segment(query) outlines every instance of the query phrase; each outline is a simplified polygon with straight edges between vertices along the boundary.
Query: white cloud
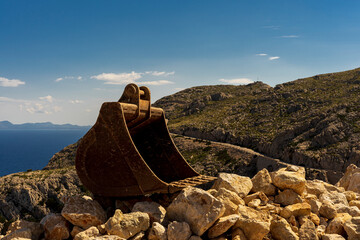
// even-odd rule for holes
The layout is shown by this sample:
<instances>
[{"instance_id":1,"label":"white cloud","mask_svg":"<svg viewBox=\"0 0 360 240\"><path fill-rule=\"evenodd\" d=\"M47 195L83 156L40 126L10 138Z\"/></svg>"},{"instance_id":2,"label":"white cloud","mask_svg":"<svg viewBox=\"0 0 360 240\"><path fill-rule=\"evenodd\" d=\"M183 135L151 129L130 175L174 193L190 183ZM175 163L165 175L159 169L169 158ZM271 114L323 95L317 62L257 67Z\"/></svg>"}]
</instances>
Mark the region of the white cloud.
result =
<instances>
[{"instance_id":1,"label":"white cloud","mask_svg":"<svg viewBox=\"0 0 360 240\"><path fill-rule=\"evenodd\" d=\"M35 103L35 104L31 106L28 106L24 109L31 114L37 113L46 114L50 114L52 113L44 109L45 108L43 104L37 103ZM21 108L22 110L22 107Z\"/></svg>"},{"instance_id":2,"label":"white cloud","mask_svg":"<svg viewBox=\"0 0 360 240\"><path fill-rule=\"evenodd\" d=\"M256 54L256 56L267 56L269 54L263 53L258 53L260 54Z\"/></svg>"},{"instance_id":3,"label":"white cloud","mask_svg":"<svg viewBox=\"0 0 360 240\"><path fill-rule=\"evenodd\" d=\"M169 84L173 84L175 83L167 80L158 80L156 81L151 81L137 82L138 84L151 85L164 85Z\"/></svg>"},{"instance_id":4,"label":"white cloud","mask_svg":"<svg viewBox=\"0 0 360 240\"><path fill-rule=\"evenodd\" d=\"M74 100L70 100L70 103L75 104L79 104L85 102L81 100L76 100L78 99Z\"/></svg>"},{"instance_id":5,"label":"white cloud","mask_svg":"<svg viewBox=\"0 0 360 240\"><path fill-rule=\"evenodd\" d=\"M166 72L162 71L164 72L154 71L147 71L144 73L149 75L156 76L168 76L173 75L175 74L174 70L173 72Z\"/></svg>"},{"instance_id":6,"label":"white cloud","mask_svg":"<svg viewBox=\"0 0 360 240\"><path fill-rule=\"evenodd\" d=\"M167 72L151 71L147 71L143 73L133 71L129 73L104 73L97 75L91 76L92 79L95 79L105 81L105 84L126 84L133 83L149 85L156 85L173 84L174 82L167 80L153 80L139 81L137 80L144 78L142 77L146 75L151 79L162 76L168 76L173 75L176 73L174 72Z\"/></svg>"},{"instance_id":7,"label":"white cloud","mask_svg":"<svg viewBox=\"0 0 360 240\"><path fill-rule=\"evenodd\" d=\"M273 56L275 57L269 57L269 59L270 61L279 59L281 57L277 56Z\"/></svg>"},{"instance_id":8,"label":"white cloud","mask_svg":"<svg viewBox=\"0 0 360 240\"><path fill-rule=\"evenodd\" d=\"M59 82L63 80L63 79L64 78L60 77L56 79L55 82Z\"/></svg>"},{"instance_id":9,"label":"white cloud","mask_svg":"<svg viewBox=\"0 0 360 240\"><path fill-rule=\"evenodd\" d=\"M77 78L78 80L82 80L84 78L82 76L78 76Z\"/></svg>"},{"instance_id":10,"label":"white cloud","mask_svg":"<svg viewBox=\"0 0 360 240\"><path fill-rule=\"evenodd\" d=\"M23 81L21 81L17 79L9 79L1 77L0 78L0 86L5 87L18 87L19 85L23 85L26 83Z\"/></svg>"},{"instance_id":11,"label":"white cloud","mask_svg":"<svg viewBox=\"0 0 360 240\"><path fill-rule=\"evenodd\" d=\"M44 100L50 102L48 103L52 103L54 99L52 96L49 95L44 97L39 97L40 100Z\"/></svg>"},{"instance_id":12,"label":"white cloud","mask_svg":"<svg viewBox=\"0 0 360 240\"><path fill-rule=\"evenodd\" d=\"M280 36L280 38L299 38L299 36L297 35L282 35L284 36Z\"/></svg>"},{"instance_id":13,"label":"white cloud","mask_svg":"<svg viewBox=\"0 0 360 240\"><path fill-rule=\"evenodd\" d=\"M0 97L0 102L24 102L24 100L16 99L5 97Z\"/></svg>"},{"instance_id":14,"label":"white cloud","mask_svg":"<svg viewBox=\"0 0 360 240\"><path fill-rule=\"evenodd\" d=\"M112 73L103 73L95 76L91 76L92 79L95 79L105 81L105 84L125 84L132 83L141 78L142 77L142 73L138 73L133 71L129 73L118 73L120 74Z\"/></svg>"},{"instance_id":15,"label":"white cloud","mask_svg":"<svg viewBox=\"0 0 360 240\"><path fill-rule=\"evenodd\" d=\"M58 112L62 111L62 107L58 106L54 106L53 108L54 112Z\"/></svg>"},{"instance_id":16,"label":"white cloud","mask_svg":"<svg viewBox=\"0 0 360 240\"><path fill-rule=\"evenodd\" d=\"M246 78L236 78L234 79L219 79L219 81L224 82L230 84L249 84L254 82L250 79Z\"/></svg>"}]
</instances>

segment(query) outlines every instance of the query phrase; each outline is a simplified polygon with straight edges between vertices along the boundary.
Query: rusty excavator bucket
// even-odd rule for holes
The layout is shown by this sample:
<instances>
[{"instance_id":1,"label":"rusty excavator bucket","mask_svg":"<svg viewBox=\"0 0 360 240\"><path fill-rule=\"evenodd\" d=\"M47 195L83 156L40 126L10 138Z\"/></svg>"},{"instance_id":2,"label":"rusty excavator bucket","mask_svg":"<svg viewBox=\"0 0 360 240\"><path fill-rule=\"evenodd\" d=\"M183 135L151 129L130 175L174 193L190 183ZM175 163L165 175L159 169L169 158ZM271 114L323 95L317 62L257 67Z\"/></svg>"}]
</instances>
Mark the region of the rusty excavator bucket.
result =
<instances>
[{"instance_id":1,"label":"rusty excavator bucket","mask_svg":"<svg viewBox=\"0 0 360 240\"><path fill-rule=\"evenodd\" d=\"M127 197L144 195L154 193L172 193L188 186L200 185L215 180L213 177L201 175L192 169L176 148L171 138L167 127L163 110L159 108L151 107L150 100L150 90L146 87L139 87L133 83L126 86L122 96L118 102L105 102L101 107L97 121L80 142L76 156L76 169L80 179L86 188L90 190L94 195L106 197Z\"/></svg>"}]
</instances>

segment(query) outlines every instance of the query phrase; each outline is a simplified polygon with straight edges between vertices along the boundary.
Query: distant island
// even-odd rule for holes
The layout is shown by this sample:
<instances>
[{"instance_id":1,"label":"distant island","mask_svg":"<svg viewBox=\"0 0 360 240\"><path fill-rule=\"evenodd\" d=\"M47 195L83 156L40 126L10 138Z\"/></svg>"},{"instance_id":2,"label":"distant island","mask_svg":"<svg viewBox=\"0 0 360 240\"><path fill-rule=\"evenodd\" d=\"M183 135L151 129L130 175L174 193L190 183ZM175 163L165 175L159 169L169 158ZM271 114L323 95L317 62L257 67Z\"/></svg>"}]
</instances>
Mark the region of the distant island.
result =
<instances>
[{"instance_id":1,"label":"distant island","mask_svg":"<svg viewBox=\"0 0 360 240\"><path fill-rule=\"evenodd\" d=\"M37 123L33 123L13 124L8 121L0 121L0 130L87 130L92 126L81 126L69 124L54 124L50 122Z\"/></svg>"}]
</instances>

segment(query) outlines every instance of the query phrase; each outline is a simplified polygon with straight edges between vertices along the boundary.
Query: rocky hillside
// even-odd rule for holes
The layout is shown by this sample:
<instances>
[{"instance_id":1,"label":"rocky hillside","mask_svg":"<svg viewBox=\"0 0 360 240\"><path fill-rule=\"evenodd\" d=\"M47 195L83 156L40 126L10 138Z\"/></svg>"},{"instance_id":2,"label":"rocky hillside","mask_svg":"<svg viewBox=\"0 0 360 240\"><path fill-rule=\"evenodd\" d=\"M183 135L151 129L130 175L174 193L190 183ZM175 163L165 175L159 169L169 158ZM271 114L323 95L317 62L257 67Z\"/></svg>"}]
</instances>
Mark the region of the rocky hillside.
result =
<instances>
[{"instance_id":1,"label":"rocky hillside","mask_svg":"<svg viewBox=\"0 0 360 240\"><path fill-rule=\"evenodd\" d=\"M153 105L163 108L169 121L169 127L172 132L201 139L218 141L230 143L249 148L273 158L277 158L285 162L317 169L326 169L344 172L347 166L352 163L359 165L360 163L360 69L355 69L350 71L319 75L278 85L273 88L261 82L257 82L244 86L221 85L215 86L203 86L190 88L159 100Z\"/></svg>"},{"instance_id":2,"label":"rocky hillside","mask_svg":"<svg viewBox=\"0 0 360 240\"><path fill-rule=\"evenodd\" d=\"M210 189L190 187L185 188L181 192L171 196L166 194L133 199L116 199L105 207L95 200L87 196L62 196L63 205L54 213L47 214L40 222L34 222L23 220L17 220L3 227L1 239L6 240L14 239L33 240L41 239L50 240L58 239L91 240L111 239L116 240L128 239L133 240L196 240L207 239L214 240L225 239L248 240L337 240L346 239L353 240L360 239L360 198L359 177L360 169L350 164L344 176L336 186L317 180L306 180L304 168L291 166L270 173L265 169L261 170L252 178L221 172Z\"/></svg>"}]
</instances>

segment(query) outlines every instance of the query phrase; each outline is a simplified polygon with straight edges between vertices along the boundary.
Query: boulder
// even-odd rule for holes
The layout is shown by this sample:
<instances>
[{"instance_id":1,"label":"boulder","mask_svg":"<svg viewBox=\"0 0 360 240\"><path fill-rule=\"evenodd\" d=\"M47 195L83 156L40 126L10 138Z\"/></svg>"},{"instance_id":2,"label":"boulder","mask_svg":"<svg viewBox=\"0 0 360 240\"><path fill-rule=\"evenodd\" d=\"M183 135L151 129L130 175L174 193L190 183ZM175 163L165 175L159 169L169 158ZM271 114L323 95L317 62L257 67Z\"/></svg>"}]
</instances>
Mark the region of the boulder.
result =
<instances>
[{"instance_id":1,"label":"boulder","mask_svg":"<svg viewBox=\"0 0 360 240\"><path fill-rule=\"evenodd\" d=\"M165 227L164 226L157 222L153 222L148 235L148 240L167 240L167 232Z\"/></svg>"},{"instance_id":2,"label":"boulder","mask_svg":"<svg viewBox=\"0 0 360 240\"><path fill-rule=\"evenodd\" d=\"M305 216L310 215L311 210L311 206L307 203L296 203L298 204L294 204L286 206L280 213L281 216L285 218L288 218L292 216L298 217L299 216Z\"/></svg>"},{"instance_id":3,"label":"boulder","mask_svg":"<svg viewBox=\"0 0 360 240\"><path fill-rule=\"evenodd\" d=\"M251 179L253 186L251 190L253 192L262 192L268 196L272 196L275 195L276 191L276 187L272 184L272 180L270 175L267 169L265 168L261 170Z\"/></svg>"},{"instance_id":4,"label":"boulder","mask_svg":"<svg viewBox=\"0 0 360 240\"><path fill-rule=\"evenodd\" d=\"M328 201L329 202L332 204L342 204L348 206L348 202L344 193L342 193L335 191L329 191L324 193L319 196L319 200L322 202Z\"/></svg>"},{"instance_id":5,"label":"boulder","mask_svg":"<svg viewBox=\"0 0 360 240\"><path fill-rule=\"evenodd\" d=\"M134 212L126 214L122 213L118 208L115 212L114 216L110 218L105 224L105 228L108 234L115 235L127 239L133 236L142 231L146 231L150 225L150 219L147 213L138 212Z\"/></svg>"},{"instance_id":6,"label":"boulder","mask_svg":"<svg viewBox=\"0 0 360 240\"><path fill-rule=\"evenodd\" d=\"M321 239L324 240L346 240L343 236L336 234L324 234Z\"/></svg>"},{"instance_id":7,"label":"boulder","mask_svg":"<svg viewBox=\"0 0 360 240\"><path fill-rule=\"evenodd\" d=\"M232 240L247 240L247 239L243 231L239 228L235 228L232 230L231 237L232 235Z\"/></svg>"},{"instance_id":8,"label":"boulder","mask_svg":"<svg viewBox=\"0 0 360 240\"><path fill-rule=\"evenodd\" d=\"M353 191L359 193L360 193L360 187L359 189L360 183L360 175L359 177L360 172L360 168L353 164L350 164L347 168L345 173L343 177L340 179L336 185L337 186L342 187L346 190Z\"/></svg>"},{"instance_id":9,"label":"boulder","mask_svg":"<svg viewBox=\"0 0 360 240\"><path fill-rule=\"evenodd\" d=\"M267 204L269 200L267 196L262 192L257 192L253 194L247 196L243 199L246 205L247 204L248 206L249 202L250 202L256 199L260 200L260 202L262 205L266 205Z\"/></svg>"},{"instance_id":10,"label":"boulder","mask_svg":"<svg viewBox=\"0 0 360 240\"><path fill-rule=\"evenodd\" d=\"M348 236L348 240L356 240L360 239L360 217L353 217L345 222L343 226Z\"/></svg>"},{"instance_id":11,"label":"boulder","mask_svg":"<svg viewBox=\"0 0 360 240\"><path fill-rule=\"evenodd\" d=\"M150 222L158 222L162 224L164 220L166 213L166 211L164 207L163 207L159 204L155 202L148 202L144 201L146 202L136 202L132 209L132 212L136 212L136 211L148 213L150 218Z\"/></svg>"},{"instance_id":12,"label":"boulder","mask_svg":"<svg viewBox=\"0 0 360 240\"><path fill-rule=\"evenodd\" d=\"M74 225L86 229L92 226L96 226L102 224L106 221L106 214L105 212L98 202L94 200L87 196L72 196L64 199L64 207L61 213L64 218Z\"/></svg>"},{"instance_id":13,"label":"boulder","mask_svg":"<svg viewBox=\"0 0 360 240\"><path fill-rule=\"evenodd\" d=\"M0 239L3 240L7 240L22 239L26 239L30 240L31 239L36 239L31 237L33 236L31 230L32 229L26 228L22 228L24 229L19 229L14 231Z\"/></svg>"},{"instance_id":14,"label":"boulder","mask_svg":"<svg viewBox=\"0 0 360 240\"><path fill-rule=\"evenodd\" d=\"M239 197L236 193L231 191L224 188L222 188L217 191L215 189L211 189L211 190L215 190L216 192L213 196L215 197L223 203L225 208L225 211L223 215L224 216L230 215L236 213L238 208L238 205L243 205L245 204L243 199Z\"/></svg>"},{"instance_id":15,"label":"boulder","mask_svg":"<svg viewBox=\"0 0 360 240\"><path fill-rule=\"evenodd\" d=\"M189 240L202 240L202 238L198 236L194 235L190 237Z\"/></svg>"},{"instance_id":16,"label":"boulder","mask_svg":"<svg viewBox=\"0 0 360 240\"><path fill-rule=\"evenodd\" d=\"M60 240L69 238L70 235L69 224L64 217L63 218L61 214L53 214L53 213L46 216L42 219L40 223L42 226L45 232L45 239L54 240Z\"/></svg>"},{"instance_id":17,"label":"boulder","mask_svg":"<svg viewBox=\"0 0 360 240\"><path fill-rule=\"evenodd\" d=\"M218 191L222 188L224 188L236 193L237 194L242 198L244 197L249 193L253 186L251 179L248 177L240 176L236 174L224 173L220 173L212 188L218 190Z\"/></svg>"},{"instance_id":18,"label":"boulder","mask_svg":"<svg viewBox=\"0 0 360 240\"><path fill-rule=\"evenodd\" d=\"M270 218L271 218L268 212L259 210L259 211L246 206L239 205L238 213L239 217L239 218L235 224L234 223L234 228L240 228L244 233L248 240L252 240L263 239L265 235L269 233L270 231Z\"/></svg>"},{"instance_id":19,"label":"boulder","mask_svg":"<svg viewBox=\"0 0 360 240\"><path fill-rule=\"evenodd\" d=\"M71 231L70 235L74 238L77 234L83 231L84 231L84 229L78 226L74 226L72 230Z\"/></svg>"},{"instance_id":20,"label":"boulder","mask_svg":"<svg viewBox=\"0 0 360 240\"><path fill-rule=\"evenodd\" d=\"M335 204L334 207L336 209L337 213L347 213L354 217L356 216L360 216L360 209L359 211L358 207L354 206L349 206L342 204Z\"/></svg>"},{"instance_id":21,"label":"boulder","mask_svg":"<svg viewBox=\"0 0 360 240\"><path fill-rule=\"evenodd\" d=\"M283 191L279 192L279 194L275 196L275 202L281 204L285 206L303 202L303 200L300 195L293 190L291 189L286 189Z\"/></svg>"},{"instance_id":22,"label":"boulder","mask_svg":"<svg viewBox=\"0 0 360 240\"><path fill-rule=\"evenodd\" d=\"M210 238L214 238L220 236L233 226L239 218L239 215L235 214L231 215L219 218L215 224L208 230L208 237Z\"/></svg>"},{"instance_id":23,"label":"boulder","mask_svg":"<svg viewBox=\"0 0 360 240\"><path fill-rule=\"evenodd\" d=\"M340 213L336 215L336 217L331 220L328 225L326 229L326 233L331 234L337 234L342 235L346 232L345 231L343 226L346 221L352 218L348 213Z\"/></svg>"},{"instance_id":24,"label":"boulder","mask_svg":"<svg viewBox=\"0 0 360 240\"><path fill-rule=\"evenodd\" d=\"M169 219L181 222L187 222L190 226L192 232L199 236L200 236L214 224L216 220L224 214L225 210L224 204L219 200L204 190L192 187L188 187L183 189L180 193L167 208L167 212Z\"/></svg>"},{"instance_id":25,"label":"boulder","mask_svg":"<svg viewBox=\"0 0 360 240\"><path fill-rule=\"evenodd\" d=\"M168 225L167 232L167 236L168 240L187 240L191 237L192 233L189 224L185 222L181 222L173 221Z\"/></svg>"},{"instance_id":26,"label":"boulder","mask_svg":"<svg viewBox=\"0 0 360 240\"><path fill-rule=\"evenodd\" d=\"M92 237L95 237L100 235L99 230L98 231L97 227L94 226L89 228L84 231L78 233L78 235L77 233L73 239L74 240L86 240Z\"/></svg>"},{"instance_id":27,"label":"boulder","mask_svg":"<svg viewBox=\"0 0 360 240\"><path fill-rule=\"evenodd\" d=\"M303 191L304 193L306 180L305 179L305 172L304 168L300 167L290 166L292 167L282 168L277 171L272 173L272 181L274 185L280 189L284 190L287 189L291 189L295 191L297 193L301 195L302 195Z\"/></svg>"},{"instance_id":28,"label":"boulder","mask_svg":"<svg viewBox=\"0 0 360 240\"><path fill-rule=\"evenodd\" d=\"M23 235L21 236L27 236L27 233L24 232L29 232L25 229L28 229L31 234L30 238L34 239L38 239L40 235L44 232L43 228L42 228L40 223L36 222L31 222L24 220L16 220L9 225L7 229L6 235L8 235L16 231L18 231L18 233L10 235L13 236L11 237Z\"/></svg>"},{"instance_id":29,"label":"boulder","mask_svg":"<svg viewBox=\"0 0 360 240\"><path fill-rule=\"evenodd\" d=\"M317 235L315 225L312 221L308 220L304 223L302 224L299 230L299 239L302 240L317 240L319 239Z\"/></svg>"},{"instance_id":30,"label":"boulder","mask_svg":"<svg viewBox=\"0 0 360 240\"><path fill-rule=\"evenodd\" d=\"M328 202L324 202L321 206L319 211L320 215L328 219L332 219L336 216L337 212L335 208L332 204Z\"/></svg>"},{"instance_id":31,"label":"boulder","mask_svg":"<svg viewBox=\"0 0 360 240\"><path fill-rule=\"evenodd\" d=\"M272 219L270 229L272 237L276 240L298 240L299 238L296 234L292 229L290 225L284 218L278 217Z\"/></svg>"}]
</instances>

